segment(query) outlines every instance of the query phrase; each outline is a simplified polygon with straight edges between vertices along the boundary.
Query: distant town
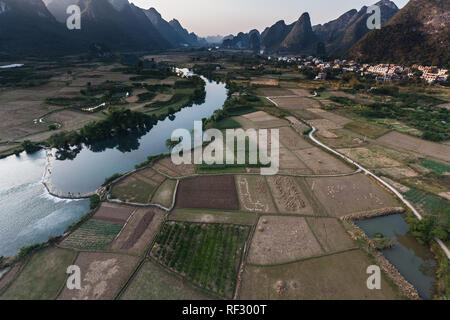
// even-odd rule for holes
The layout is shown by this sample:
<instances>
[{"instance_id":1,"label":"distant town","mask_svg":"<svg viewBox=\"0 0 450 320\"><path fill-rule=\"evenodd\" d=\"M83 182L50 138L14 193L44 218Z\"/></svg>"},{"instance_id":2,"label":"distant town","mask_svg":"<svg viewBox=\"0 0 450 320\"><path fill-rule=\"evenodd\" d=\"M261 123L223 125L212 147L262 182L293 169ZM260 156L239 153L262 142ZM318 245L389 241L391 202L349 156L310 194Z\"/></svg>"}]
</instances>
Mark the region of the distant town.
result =
<instances>
[{"instance_id":1,"label":"distant town","mask_svg":"<svg viewBox=\"0 0 450 320\"><path fill-rule=\"evenodd\" d=\"M281 56L279 57L268 56L267 60L276 60L288 63L297 64L299 70L303 70L309 68L319 69L320 70L314 80L326 80L328 73L332 70L343 73L358 73L362 76L369 76L373 77L379 82L389 82L413 79L414 78L420 78L430 84L445 82L448 80L448 69L441 68L434 66L413 65L409 67L393 64L379 64L375 65L367 64L361 64L353 60L344 60L336 59L331 61L327 61L317 57L311 56L305 58Z\"/></svg>"}]
</instances>

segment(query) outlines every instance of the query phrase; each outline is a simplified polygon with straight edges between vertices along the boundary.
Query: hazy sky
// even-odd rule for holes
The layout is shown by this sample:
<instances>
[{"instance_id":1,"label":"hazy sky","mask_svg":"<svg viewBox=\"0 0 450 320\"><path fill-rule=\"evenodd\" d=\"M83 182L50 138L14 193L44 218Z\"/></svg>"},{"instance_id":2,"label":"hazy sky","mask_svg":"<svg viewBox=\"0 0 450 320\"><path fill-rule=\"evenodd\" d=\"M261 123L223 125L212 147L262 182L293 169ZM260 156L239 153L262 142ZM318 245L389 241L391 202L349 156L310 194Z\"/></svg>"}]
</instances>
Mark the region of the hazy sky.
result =
<instances>
[{"instance_id":1,"label":"hazy sky","mask_svg":"<svg viewBox=\"0 0 450 320\"><path fill-rule=\"evenodd\" d=\"M379 0L129 0L138 6L147 9L154 6L162 15L168 21L176 17L189 31L194 32L201 36L235 34L241 31L247 32L255 28L261 31L279 20L285 20L287 24L296 21L304 11L309 12L313 25L330 21L349 10L354 8L359 10L362 6L375 4ZM409 0L393 0L399 8L404 6Z\"/></svg>"}]
</instances>

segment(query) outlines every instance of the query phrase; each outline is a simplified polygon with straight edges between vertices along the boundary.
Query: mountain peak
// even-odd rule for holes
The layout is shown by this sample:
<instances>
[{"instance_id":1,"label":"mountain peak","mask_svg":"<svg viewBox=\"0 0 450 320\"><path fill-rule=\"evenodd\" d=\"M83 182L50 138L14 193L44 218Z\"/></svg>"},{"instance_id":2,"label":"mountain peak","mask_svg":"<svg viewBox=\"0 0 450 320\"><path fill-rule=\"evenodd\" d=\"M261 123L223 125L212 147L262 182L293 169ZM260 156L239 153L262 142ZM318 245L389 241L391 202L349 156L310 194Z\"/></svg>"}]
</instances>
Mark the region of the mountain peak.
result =
<instances>
[{"instance_id":1,"label":"mountain peak","mask_svg":"<svg viewBox=\"0 0 450 320\"><path fill-rule=\"evenodd\" d=\"M125 6L129 5L129 4L128 0L108 0L109 3L113 6L116 11L122 11L125 7Z\"/></svg>"},{"instance_id":2,"label":"mountain peak","mask_svg":"<svg viewBox=\"0 0 450 320\"><path fill-rule=\"evenodd\" d=\"M375 5L388 7L395 10L399 10L399 9L396 4L392 1L388 0L382 0L378 2Z\"/></svg>"}]
</instances>

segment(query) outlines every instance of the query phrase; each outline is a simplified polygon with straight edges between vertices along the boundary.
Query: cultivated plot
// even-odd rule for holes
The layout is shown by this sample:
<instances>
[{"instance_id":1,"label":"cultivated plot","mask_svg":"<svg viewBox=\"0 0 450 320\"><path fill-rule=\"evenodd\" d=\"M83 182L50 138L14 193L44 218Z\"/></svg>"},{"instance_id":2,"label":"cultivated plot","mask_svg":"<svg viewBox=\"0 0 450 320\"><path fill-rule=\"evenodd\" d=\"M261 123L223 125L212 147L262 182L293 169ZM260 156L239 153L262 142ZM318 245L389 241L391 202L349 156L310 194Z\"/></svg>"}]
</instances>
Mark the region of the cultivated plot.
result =
<instances>
[{"instance_id":1,"label":"cultivated plot","mask_svg":"<svg viewBox=\"0 0 450 320\"><path fill-rule=\"evenodd\" d=\"M276 212L275 206L273 203L271 195L265 180L263 176L249 176L236 176L236 182L238 189L238 193L241 206L241 210L261 213Z\"/></svg>"},{"instance_id":2,"label":"cultivated plot","mask_svg":"<svg viewBox=\"0 0 450 320\"><path fill-rule=\"evenodd\" d=\"M349 175L351 176L337 177L306 178L306 180L315 196L325 208L330 216L339 217L352 213L392 207L396 207L399 205L394 196L368 177L362 174Z\"/></svg>"},{"instance_id":3,"label":"cultivated plot","mask_svg":"<svg viewBox=\"0 0 450 320\"><path fill-rule=\"evenodd\" d=\"M172 177L181 177L193 175L195 172L195 165L191 164L185 164L175 165L170 157L165 157L157 162L158 167L160 171ZM177 175L171 175L175 173Z\"/></svg>"},{"instance_id":4,"label":"cultivated plot","mask_svg":"<svg viewBox=\"0 0 450 320\"><path fill-rule=\"evenodd\" d=\"M155 208L143 209L143 208L135 211L114 241L111 246L111 250L123 251L132 254L142 254L149 245L154 237L155 237L164 219L164 213L162 210Z\"/></svg>"},{"instance_id":5,"label":"cultivated plot","mask_svg":"<svg viewBox=\"0 0 450 320\"><path fill-rule=\"evenodd\" d=\"M231 174L224 176L202 176L190 179L181 180L178 188L176 206L180 208L201 208L212 209L235 210L239 210L239 205L234 178Z\"/></svg>"},{"instance_id":6,"label":"cultivated plot","mask_svg":"<svg viewBox=\"0 0 450 320\"><path fill-rule=\"evenodd\" d=\"M93 252L81 252L76 260L74 264L80 267L82 277L81 290L69 290L66 286L57 299L64 300L111 300L115 298L119 291L131 275L137 265L139 258L122 254L101 253Z\"/></svg>"},{"instance_id":7,"label":"cultivated plot","mask_svg":"<svg viewBox=\"0 0 450 320\"><path fill-rule=\"evenodd\" d=\"M231 298L234 290L237 272L240 264L242 252L250 227L246 226L215 224L199 224L169 221L163 227L151 252L151 256L165 266L180 274L197 286L211 291L226 298Z\"/></svg>"},{"instance_id":8,"label":"cultivated plot","mask_svg":"<svg viewBox=\"0 0 450 320\"><path fill-rule=\"evenodd\" d=\"M312 206L309 200L294 177L284 176L268 176L267 181L274 199L277 207L280 213L285 213L311 215L315 214Z\"/></svg>"},{"instance_id":9,"label":"cultivated plot","mask_svg":"<svg viewBox=\"0 0 450 320\"><path fill-rule=\"evenodd\" d=\"M320 255L324 253L312 232L309 228L305 218L301 217L273 216L265 216L260 218L255 232L253 237L247 262L251 264L256 264L260 265L267 264L278 264Z\"/></svg>"},{"instance_id":10,"label":"cultivated plot","mask_svg":"<svg viewBox=\"0 0 450 320\"><path fill-rule=\"evenodd\" d=\"M246 300L303 300L316 299L350 300L357 299L365 300L382 299L391 300L400 298L391 286L381 277L381 290L369 290L366 283L368 276L366 272L367 267L373 264L365 254L357 249L351 251L307 260L300 262L277 266L247 266L244 273L240 293L240 298Z\"/></svg>"},{"instance_id":11,"label":"cultivated plot","mask_svg":"<svg viewBox=\"0 0 450 320\"><path fill-rule=\"evenodd\" d=\"M279 133L280 143L287 148L291 150L295 150L304 149L310 148L311 146L304 138L297 133L292 128L288 127L283 127L279 128Z\"/></svg>"},{"instance_id":12,"label":"cultivated plot","mask_svg":"<svg viewBox=\"0 0 450 320\"><path fill-rule=\"evenodd\" d=\"M61 247L70 248L81 250L103 250L108 249L111 244L122 228L123 224L108 222L93 220L91 219L82 225L61 242Z\"/></svg>"}]
</instances>

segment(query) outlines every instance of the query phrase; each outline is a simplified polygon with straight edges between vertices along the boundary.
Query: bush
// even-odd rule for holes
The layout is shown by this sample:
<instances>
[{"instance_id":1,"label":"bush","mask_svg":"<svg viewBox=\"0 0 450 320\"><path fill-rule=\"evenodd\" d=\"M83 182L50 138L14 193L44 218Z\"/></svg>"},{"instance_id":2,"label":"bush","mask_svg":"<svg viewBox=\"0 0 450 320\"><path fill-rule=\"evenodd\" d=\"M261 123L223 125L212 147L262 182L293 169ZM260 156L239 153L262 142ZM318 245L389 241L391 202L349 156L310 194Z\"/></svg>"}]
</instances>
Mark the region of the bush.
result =
<instances>
[{"instance_id":1,"label":"bush","mask_svg":"<svg viewBox=\"0 0 450 320\"><path fill-rule=\"evenodd\" d=\"M24 150L27 152L25 153L33 153L38 151L42 148L39 145L32 142L28 140L24 140L21 145Z\"/></svg>"},{"instance_id":2,"label":"bush","mask_svg":"<svg viewBox=\"0 0 450 320\"><path fill-rule=\"evenodd\" d=\"M99 195L96 194L90 197L90 209L92 210L98 207L100 203L100 199Z\"/></svg>"}]
</instances>

